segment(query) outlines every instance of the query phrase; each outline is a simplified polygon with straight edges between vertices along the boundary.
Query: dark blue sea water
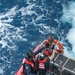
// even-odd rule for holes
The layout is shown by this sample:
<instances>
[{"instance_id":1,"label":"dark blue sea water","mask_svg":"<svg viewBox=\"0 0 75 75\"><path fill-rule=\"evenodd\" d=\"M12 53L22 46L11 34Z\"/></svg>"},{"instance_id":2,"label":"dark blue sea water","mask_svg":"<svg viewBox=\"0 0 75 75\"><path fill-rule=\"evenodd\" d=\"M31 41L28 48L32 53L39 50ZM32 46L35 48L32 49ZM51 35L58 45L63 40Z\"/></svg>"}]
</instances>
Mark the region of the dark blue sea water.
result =
<instances>
[{"instance_id":1,"label":"dark blue sea water","mask_svg":"<svg viewBox=\"0 0 75 75\"><path fill-rule=\"evenodd\" d=\"M18 70L21 65L22 59L24 58L24 54L29 50L34 50L35 47L50 35L50 19L51 21L52 31L52 35L61 42L64 46L64 55L70 58L75 60L75 8L75 4L74 0L0 0L0 75L14 75L17 70ZM50 16L50 11L51 13L51 19ZM51 3L52 5L50 5ZM51 8L49 7L51 6Z\"/></svg>"}]
</instances>

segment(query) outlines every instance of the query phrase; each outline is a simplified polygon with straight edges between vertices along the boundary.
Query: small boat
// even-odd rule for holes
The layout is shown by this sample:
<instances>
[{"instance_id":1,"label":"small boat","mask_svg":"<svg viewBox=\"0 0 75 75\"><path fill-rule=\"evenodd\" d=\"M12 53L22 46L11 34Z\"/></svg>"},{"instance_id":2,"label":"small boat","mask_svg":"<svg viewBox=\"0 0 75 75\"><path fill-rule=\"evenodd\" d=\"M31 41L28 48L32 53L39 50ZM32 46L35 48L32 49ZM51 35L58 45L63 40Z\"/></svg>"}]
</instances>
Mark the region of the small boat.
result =
<instances>
[{"instance_id":1,"label":"small boat","mask_svg":"<svg viewBox=\"0 0 75 75\"><path fill-rule=\"evenodd\" d=\"M57 52L55 55L55 56L54 60L50 62L51 69L52 70L45 75L75 75L75 60L69 58L61 54L60 54L60 50L58 51ZM14 74L16 75L25 75L23 72L23 64L25 61L25 57L22 62L22 64L18 71ZM40 46L39 44L34 50L33 52L36 52ZM59 52L59 53L58 53L58 52Z\"/></svg>"}]
</instances>

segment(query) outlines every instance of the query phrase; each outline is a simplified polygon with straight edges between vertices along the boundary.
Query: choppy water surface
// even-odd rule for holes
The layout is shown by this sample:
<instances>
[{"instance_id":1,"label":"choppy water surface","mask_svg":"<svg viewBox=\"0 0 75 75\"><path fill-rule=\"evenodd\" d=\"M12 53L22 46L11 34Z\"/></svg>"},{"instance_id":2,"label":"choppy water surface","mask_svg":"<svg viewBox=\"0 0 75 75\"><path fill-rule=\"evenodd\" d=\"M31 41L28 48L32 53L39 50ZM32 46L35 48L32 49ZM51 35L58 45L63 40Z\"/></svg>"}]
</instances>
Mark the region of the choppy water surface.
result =
<instances>
[{"instance_id":1,"label":"choppy water surface","mask_svg":"<svg viewBox=\"0 0 75 75\"><path fill-rule=\"evenodd\" d=\"M18 69L21 65L21 62L24 56L25 52L26 52L31 49L33 50L35 47L50 35L50 11L52 11L52 35L61 42L64 46L65 47L64 54L65 55L75 60L75 39L75 20L75 2L71 0L72 1L67 0L66 1L60 0L53 0L52 5L52 10L50 10L50 0L0 0L0 75L14 75L14 74ZM67 3L65 2L67 1Z\"/></svg>"}]
</instances>

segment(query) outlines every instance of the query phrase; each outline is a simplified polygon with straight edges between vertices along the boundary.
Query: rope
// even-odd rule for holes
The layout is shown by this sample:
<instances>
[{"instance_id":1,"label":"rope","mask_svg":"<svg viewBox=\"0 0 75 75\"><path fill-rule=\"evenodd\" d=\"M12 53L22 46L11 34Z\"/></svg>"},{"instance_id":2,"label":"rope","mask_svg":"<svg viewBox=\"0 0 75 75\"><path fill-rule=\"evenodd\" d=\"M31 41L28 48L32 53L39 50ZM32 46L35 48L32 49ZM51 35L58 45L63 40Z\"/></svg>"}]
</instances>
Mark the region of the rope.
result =
<instances>
[{"instance_id":1,"label":"rope","mask_svg":"<svg viewBox=\"0 0 75 75\"><path fill-rule=\"evenodd\" d=\"M52 10L51 12L52 8L52 0L50 2L50 34L52 34Z\"/></svg>"},{"instance_id":2,"label":"rope","mask_svg":"<svg viewBox=\"0 0 75 75\"><path fill-rule=\"evenodd\" d=\"M50 2L50 34L52 34L52 0ZM53 61L53 65L52 72L54 69L54 58ZM52 74L54 75L54 73ZM52 49L52 51L53 51L53 50Z\"/></svg>"}]
</instances>

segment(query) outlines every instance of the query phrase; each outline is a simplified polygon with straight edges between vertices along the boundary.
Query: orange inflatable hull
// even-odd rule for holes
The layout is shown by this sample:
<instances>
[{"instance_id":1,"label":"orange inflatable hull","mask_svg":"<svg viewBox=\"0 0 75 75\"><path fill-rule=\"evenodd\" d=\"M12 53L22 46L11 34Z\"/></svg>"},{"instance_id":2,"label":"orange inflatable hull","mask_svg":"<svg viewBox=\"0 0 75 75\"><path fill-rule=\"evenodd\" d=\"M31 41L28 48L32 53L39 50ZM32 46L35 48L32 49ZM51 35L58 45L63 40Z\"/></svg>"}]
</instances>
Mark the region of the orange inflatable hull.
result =
<instances>
[{"instance_id":1,"label":"orange inflatable hull","mask_svg":"<svg viewBox=\"0 0 75 75\"><path fill-rule=\"evenodd\" d=\"M23 64L15 75L25 75L23 72Z\"/></svg>"},{"instance_id":2,"label":"orange inflatable hull","mask_svg":"<svg viewBox=\"0 0 75 75\"><path fill-rule=\"evenodd\" d=\"M15 74L16 75L26 75L23 73L23 64L19 69ZM33 52L36 52L40 46L39 44L34 50ZM22 64L24 63L22 60ZM26 60L24 59L23 59L24 61Z\"/></svg>"}]
</instances>

